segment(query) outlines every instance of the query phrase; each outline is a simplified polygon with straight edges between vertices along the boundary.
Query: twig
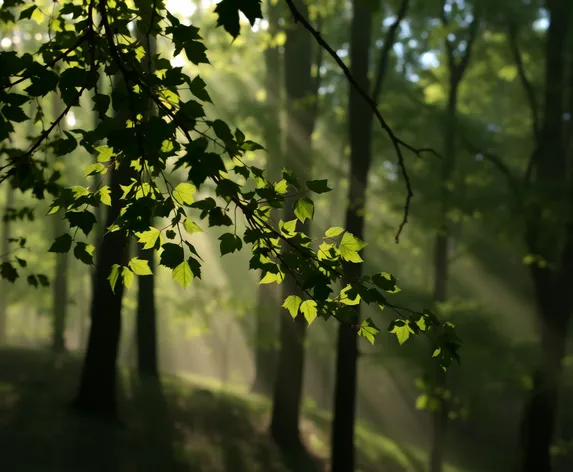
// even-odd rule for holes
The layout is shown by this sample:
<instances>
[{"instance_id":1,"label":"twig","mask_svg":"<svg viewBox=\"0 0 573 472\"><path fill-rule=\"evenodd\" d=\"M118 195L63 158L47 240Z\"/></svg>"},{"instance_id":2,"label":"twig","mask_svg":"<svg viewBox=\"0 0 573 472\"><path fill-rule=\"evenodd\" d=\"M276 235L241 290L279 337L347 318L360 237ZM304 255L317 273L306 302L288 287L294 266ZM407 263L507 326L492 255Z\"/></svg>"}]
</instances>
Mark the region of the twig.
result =
<instances>
[{"instance_id":1,"label":"twig","mask_svg":"<svg viewBox=\"0 0 573 472\"><path fill-rule=\"evenodd\" d=\"M397 137L380 112L376 103L369 95L356 81L348 68L333 49L327 43L320 34L298 10L292 0L285 0L294 19L295 23L300 23L314 38L318 44L328 52L343 72L349 82L369 105L381 126L388 136L397 155L400 170L405 182L407 190L407 195L404 207L404 213L403 218L394 240L398 241L401 233L408 220L411 200L414 195L408 173L406 167L402 150L404 148L419 156L426 151L434 154L439 157L439 154L434 150L426 148L416 148Z\"/></svg>"}]
</instances>

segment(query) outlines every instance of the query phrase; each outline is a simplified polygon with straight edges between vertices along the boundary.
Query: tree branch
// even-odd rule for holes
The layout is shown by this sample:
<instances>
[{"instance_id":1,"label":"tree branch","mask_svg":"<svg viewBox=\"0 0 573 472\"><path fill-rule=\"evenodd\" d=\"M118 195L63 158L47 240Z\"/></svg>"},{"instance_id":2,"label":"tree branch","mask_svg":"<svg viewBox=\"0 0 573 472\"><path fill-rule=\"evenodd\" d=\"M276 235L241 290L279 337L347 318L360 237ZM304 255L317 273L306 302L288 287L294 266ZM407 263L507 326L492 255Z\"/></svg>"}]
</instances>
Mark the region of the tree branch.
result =
<instances>
[{"instance_id":1,"label":"tree branch","mask_svg":"<svg viewBox=\"0 0 573 472\"><path fill-rule=\"evenodd\" d=\"M539 109L535 92L527 76L518 44L517 39L517 26L514 22L510 22L509 27L508 36L510 48L517 68L519 78L526 95L529 105L532 121L532 132L534 139L537 139L540 131L539 116Z\"/></svg>"},{"instance_id":2,"label":"tree branch","mask_svg":"<svg viewBox=\"0 0 573 472\"><path fill-rule=\"evenodd\" d=\"M377 65L375 74L374 85L372 93L372 98L374 102L379 103L379 98L388 64L389 53L395 43L399 27L404 18L409 7L409 0L402 0L398 11L397 18L390 27L386 35L380 55L380 59Z\"/></svg>"},{"instance_id":3,"label":"tree branch","mask_svg":"<svg viewBox=\"0 0 573 472\"><path fill-rule=\"evenodd\" d=\"M295 23L301 23L304 28L311 34L319 45L332 57L343 72L349 82L368 104L376 117L381 127L387 134L397 155L400 170L405 182L407 190L407 195L404 207L404 212L403 219L398 229L395 239L397 243L401 233L408 220L410 205L412 197L414 196L409 176L405 164L402 148L404 148L419 156L426 151L434 154L439 157L437 152L428 148L417 148L407 143L398 137L392 130L378 109L376 102L362 88L356 81L348 68L333 49L327 43L320 34L298 10L292 0L285 0L294 19Z\"/></svg>"},{"instance_id":4,"label":"tree branch","mask_svg":"<svg viewBox=\"0 0 573 472\"><path fill-rule=\"evenodd\" d=\"M456 66L456 72L458 80L461 80L466 70L469 63L472 51L477 35L479 28L479 17L475 15L468 29L469 35L467 41L466 49L460 61Z\"/></svg>"}]
</instances>

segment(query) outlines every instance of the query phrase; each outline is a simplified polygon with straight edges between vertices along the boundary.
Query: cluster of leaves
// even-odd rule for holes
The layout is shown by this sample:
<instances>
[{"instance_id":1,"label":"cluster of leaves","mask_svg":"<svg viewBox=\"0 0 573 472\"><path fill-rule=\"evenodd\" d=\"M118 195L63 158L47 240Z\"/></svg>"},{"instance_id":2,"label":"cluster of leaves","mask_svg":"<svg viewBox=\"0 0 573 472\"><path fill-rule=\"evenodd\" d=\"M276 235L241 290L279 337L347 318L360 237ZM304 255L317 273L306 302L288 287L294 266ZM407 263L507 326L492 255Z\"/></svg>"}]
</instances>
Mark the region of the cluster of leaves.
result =
<instances>
[{"instance_id":1,"label":"cluster of leaves","mask_svg":"<svg viewBox=\"0 0 573 472\"><path fill-rule=\"evenodd\" d=\"M25 249L27 241L26 238L9 238L8 241L13 247L8 253L0 255L0 277L11 282L15 282L20 276L19 270L27 271L27 261L20 255L21 251ZM26 277L28 284L34 287L45 287L49 286L49 281L47 276L43 274L28 273Z\"/></svg>"},{"instance_id":2,"label":"cluster of leaves","mask_svg":"<svg viewBox=\"0 0 573 472\"><path fill-rule=\"evenodd\" d=\"M108 0L93 0L86 2L61 1L51 20L52 36L35 55L2 52L0 58L0 140L8 138L15 123L28 119L21 107L33 98L56 94L63 102L64 110L27 150L10 157L2 177L16 182L23 191L31 187L40 199L46 191L55 195L50 214L61 213L73 231L57 237L49 251L73 253L77 259L93 265L94 246L79 240L78 229L87 237L96 225L95 206L122 206L118 216L107 232L122 231L136 238L144 249L160 251L160 264L172 270L172 278L186 288L195 276L201 278L201 259L193 243L193 234L204 230L200 226L229 228L220 238L221 256L243 249L243 244L251 245L250 269L262 271L261 283L281 283L287 275L295 279L304 296L290 295L283 304L293 317L301 313L310 324L316 317L332 317L355 326L358 334L373 342L379 330L370 318L358 324L353 307L361 303L393 308L401 317L390 327L402 343L407 333L428 332L433 338L436 356L445 367L456 354L457 345L449 329L428 312L408 314L387 302L387 294L397 291L395 278L383 273L347 281L345 266L364 262L359 254L366 244L342 228L331 228L318 243L296 229L298 224L314 217L314 204L309 195L331 191L324 179L301 183L285 168L279 182L268 182L262 169L244 164L244 154L263 149L238 129L232 130L224 121L207 119L203 104L211 101L201 76L189 77L181 67L172 67L167 54L185 53L189 61L196 65L209 63L198 27L183 24L166 10L161 0L134 0L133 4ZM55 156L67 155L80 146L96 157L96 162L86 170L86 176L96 176L100 183L92 188L80 186L61 188L54 184L57 178L35 154L72 107L79 106L82 95L89 95L100 120L94 130L72 129L48 144ZM240 32L239 10L252 22L261 17L259 0L222 0L216 8L220 24L235 38ZM126 265L114 265L108 279L113 290L120 279L128 287L135 277L152 274L146 261L133 257ZM148 42L160 36L169 39L173 50L148 57ZM272 221L271 210L292 203L296 217L293 221ZM110 96L99 93L97 80L101 74L114 78L114 88ZM4 0L2 18L25 3L21 0ZM186 171L187 180L174 187L169 178L170 172ZM125 176L119 193L108 179L112 174ZM28 21L35 6L23 8L18 21ZM149 223L161 218L169 221L162 230ZM214 195L205 197L206 184L214 187ZM131 35L130 26L135 22L139 35ZM13 91L18 85L24 87L24 95ZM242 217L246 230L240 230L238 223Z\"/></svg>"}]
</instances>

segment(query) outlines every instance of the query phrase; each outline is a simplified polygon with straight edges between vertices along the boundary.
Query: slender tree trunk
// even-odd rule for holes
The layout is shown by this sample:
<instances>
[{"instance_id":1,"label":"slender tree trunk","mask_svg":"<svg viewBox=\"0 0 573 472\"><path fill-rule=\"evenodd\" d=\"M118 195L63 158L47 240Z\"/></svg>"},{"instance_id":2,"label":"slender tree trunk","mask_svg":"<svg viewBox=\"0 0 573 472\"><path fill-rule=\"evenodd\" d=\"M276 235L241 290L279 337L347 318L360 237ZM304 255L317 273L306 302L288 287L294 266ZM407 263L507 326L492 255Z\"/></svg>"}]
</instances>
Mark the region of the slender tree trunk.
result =
<instances>
[{"instance_id":1,"label":"slender tree trunk","mask_svg":"<svg viewBox=\"0 0 573 472\"><path fill-rule=\"evenodd\" d=\"M52 291L52 307L53 311L52 316L52 350L57 353L61 353L66 351L66 343L65 336L68 305L68 277L69 257L68 253L55 254L56 261ZM67 229L67 225L63 219L56 215L53 219L53 224L54 238L61 236ZM60 98L56 95L54 98L52 106L54 119L61 114L63 110ZM66 120L63 120L58 128L58 133L62 133L63 124ZM57 159L65 164L66 156Z\"/></svg>"},{"instance_id":2,"label":"slender tree trunk","mask_svg":"<svg viewBox=\"0 0 573 472\"><path fill-rule=\"evenodd\" d=\"M157 333L157 328L155 294L155 275L141 276L138 279L138 301L136 317L137 357L138 372L141 378L158 378ZM155 270L155 250L143 250L139 245L138 252L139 258L147 261L152 272Z\"/></svg>"},{"instance_id":3,"label":"slender tree trunk","mask_svg":"<svg viewBox=\"0 0 573 472\"><path fill-rule=\"evenodd\" d=\"M357 331L352 325L357 324L360 316L358 305L354 321L350 324L340 324L338 331L335 374L334 409L331 444L331 472L353 472L355 465L355 454L354 441L357 373ZM367 103L352 86L349 101L350 175L350 183L348 195L348 205L346 215L346 230L363 240L364 226L364 214L368 174L371 158L372 112ZM353 13L351 25L350 54L350 71L363 90L370 90L368 76L370 51L372 39L372 12L363 4L356 0L353 3ZM361 266L357 264L346 264L344 285L351 280L359 279L361 274Z\"/></svg>"},{"instance_id":4,"label":"slender tree trunk","mask_svg":"<svg viewBox=\"0 0 573 472\"><path fill-rule=\"evenodd\" d=\"M11 236L11 221L7 220L4 220L4 216L14 204L14 190L10 184L10 182L5 183L6 191L6 199L4 209L4 213L2 216L2 230L0 246L0 255L8 254L10 250L10 245L9 240ZM0 277L0 344L4 344L7 340L7 317L8 299L7 297L8 289L7 290L8 282Z\"/></svg>"},{"instance_id":5,"label":"slender tree trunk","mask_svg":"<svg viewBox=\"0 0 573 472\"><path fill-rule=\"evenodd\" d=\"M452 205L452 194L450 190L455 174L457 146L458 122L457 112L459 87L469 64L473 46L478 33L479 26L478 13L474 11L474 18L468 29L468 37L465 50L459 60L454 53L455 47L448 37L445 41L445 47L448 65L449 83L448 101L446 107L444 125L444 152L441 170L441 196L438 232L435 241L434 264L434 301L437 305L447 300L448 275L449 271L450 247L452 243L452 229L448 214ZM449 403L442 393L448 388L446 374L440 367L436 365L435 386L439 396L437 411L433 412L432 423L432 440L430 454L429 472L442 472L445 457L449 408ZM443 16L444 27L448 25L448 20Z\"/></svg>"},{"instance_id":6,"label":"slender tree trunk","mask_svg":"<svg viewBox=\"0 0 573 472\"><path fill-rule=\"evenodd\" d=\"M315 119L308 102L311 97L317 97L311 74L312 54L311 36L300 25L290 25L286 32L285 53L285 81L287 101L287 122L286 165L295 172L301 181L305 181L311 173L311 139ZM271 434L278 445L284 450L296 450L302 448L299 427L300 408L303 390L304 346L307 324L303 316L299 314L294 321L286 310L281 309L280 318L280 349L278 359L277 374L274 386L271 425ZM283 284L283 299L292 293L301 293L292 277L287 276ZM288 221L295 218L292 205L286 205L283 220ZM306 17L308 13L306 5L300 1L295 1L299 10ZM308 220L299 226L301 231L309 235L310 225Z\"/></svg>"},{"instance_id":7,"label":"slender tree trunk","mask_svg":"<svg viewBox=\"0 0 573 472\"><path fill-rule=\"evenodd\" d=\"M144 250L138 244L138 253L140 258L147 261L153 274L146 276L139 276L138 281L138 302L135 322L136 326L137 362L140 379L158 380L157 330L157 314L155 296L155 250ZM140 32L138 38L146 51L146 58L145 65L151 75L154 70L153 57L156 52L156 43L154 38L147 37ZM154 112L154 104L148 96L148 111L146 119ZM153 225L153 217L148 224Z\"/></svg>"},{"instance_id":8,"label":"slender tree trunk","mask_svg":"<svg viewBox=\"0 0 573 472\"><path fill-rule=\"evenodd\" d=\"M276 342L277 326L275 312L280 305L280 288L274 284L263 284L259 286L254 338L255 378L252 387L254 393L268 395L272 394L273 375L276 370ZM279 179L282 161L281 142L280 109L282 84L281 77L281 52L277 46L269 46L264 54L266 69L265 83L266 97L266 106L265 121L262 125L264 132L264 141L268 152L267 157L267 178L274 180ZM273 39L279 31L279 4L268 3L268 11L267 18L269 22L268 32ZM280 212L274 209L272 217L276 222L280 217Z\"/></svg>"},{"instance_id":9,"label":"slender tree trunk","mask_svg":"<svg viewBox=\"0 0 573 472\"><path fill-rule=\"evenodd\" d=\"M341 324L338 330L335 371L334 406L334 413L331 442L331 472L354 472L355 463L354 430L355 430L358 347L357 330L352 326L360 323L360 304L355 309L355 318L351 324ZM366 195L372 155L372 130L374 114L369 105L360 94L351 86L349 97L350 180L345 225L347 230L360 239L364 239L365 223ZM351 25L350 54L350 71L363 90L370 91L369 77L373 16L367 5L355 0L353 4L353 13ZM380 97L390 58L391 51L396 39L399 27L409 7L409 0L401 0L396 19L387 32L374 73L371 95L373 101L377 103ZM345 268L345 284L361 278L362 265L348 263Z\"/></svg>"},{"instance_id":10,"label":"slender tree trunk","mask_svg":"<svg viewBox=\"0 0 573 472\"><path fill-rule=\"evenodd\" d=\"M535 159L533 163L535 188L541 192L542 199L533 215L529 218L526 239L532 253L541 255L548 263L545 267L531 266L533 282L537 301L539 318L541 360L534 377L533 388L523 411L520 436L521 442L519 470L523 472L552 472L552 462L550 450L555 432L558 394L562 371L562 360L565 353L566 339L573 303L571 295L571 282L573 278L573 212L571 208L572 183L566 180L571 164L567 159L563 133L563 105L565 101L565 54L568 35L573 31L571 27L572 4L567 0L554 0L547 3L550 20L546 41L545 90L543 113L543 124L539 133ZM547 218L544 209L549 208L562 209L564 200L569 202L563 218Z\"/></svg>"},{"instance_id":11,"label":"slender tree trunk","mask_svg":"<svg viewBox=\"0 0 573 472\"><path fill-rule=\"evenodd\" d=\"M52 288L53 293L52 344L52 350L57 353L61 353L66 351L66 344L65 337L68 303L68 262L69 260L68 253L55 254L56 261L55 272ZM61 236L67 230L66 225L63 219L56 215L53 217L54 231L54 238Z\"/></svg>"},{"instance_id":12,"label":"slender tree trunk","mask_svg":"<svg viewBox=\"0 0 573 472\"><path fill-rule=\"evenodd\" d=\"M107 232L103 237L96 263L96 269L91 308L91 325L78 393L74 403L75 408L81 413L117 419L116 387L117 379L117 362L121 328L121 315L124 286L120 279L116 284L113 292L108 279L114 264L125 265L129 256L128 239L124 231ZM129 162L120 162L116 161L115 166L111 172L110 186L112 201L112 206L108 209L105 227L111 226L119 216L122 204L120 198L123 193L120 185L127 185L133 173L129 166ZM126 87L123 82L117 80L114 86Z\"/></svg>"}]
</instances>

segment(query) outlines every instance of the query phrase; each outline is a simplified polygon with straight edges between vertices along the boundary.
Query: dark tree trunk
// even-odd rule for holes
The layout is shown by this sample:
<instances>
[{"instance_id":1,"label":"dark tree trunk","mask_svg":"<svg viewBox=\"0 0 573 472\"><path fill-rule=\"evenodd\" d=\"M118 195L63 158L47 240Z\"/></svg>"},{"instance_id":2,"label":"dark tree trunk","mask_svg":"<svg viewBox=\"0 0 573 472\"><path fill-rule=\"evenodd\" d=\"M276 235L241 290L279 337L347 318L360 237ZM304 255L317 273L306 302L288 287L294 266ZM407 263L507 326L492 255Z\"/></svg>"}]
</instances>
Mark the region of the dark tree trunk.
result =
<instances>
[{"instance_id":1,"label":"dark tree trunk","mask_svg":"<svg viewBox=\"0 0 573 472\"><path fill-rule=\"evenodd\" d=\"M454 77L455 71L450 71L449 98L446 111L444 141L444 160L442 166L441 184L442 188L440 217L441 221L435 241L434 264L434 302L437 304L445 302L447 298L447 290L451 239L450 234L451 230L447 215L450 207L451 197L447 186L454 174L456 145L457 109L457 99L459 83ZM449 407L447 400L440 395L438 399L437 410L432 413L432 439L430 453L430 472L442 472L445 455ZM436 366L435 384L437 392L447 388L447 376L440 367Z\"/></svg>"},{"instance_id":2,"label":"dark tree trunk","mask_svg":"<svg viewBox=\"0 0 573 472\"><path fill-rule=\"evenodd\" d=\"M453 196L449 186L455 177L458 127L457 107L459 87L462 81L470 61L473 46L478 33L479 25L478 13L474 11L474 18L468 29L468 37L465 50L459 60L454 53L456 47L447 37L444 44L448 63L449 84L448 101L445 109L443 160L441 168L441 194L439 224L435 242L434 263L434 290L433 297L436 304L444 303L447 299L448 278L452 228L448 214L452 206ZM441 367L436 366L435 384L436 392L439 396L437 411L433 412L432 425L432 440L430 452L429 472L442 472L446 450L449 403L442 393L448 388L446 374ZM448 24L446 13L442 12L444 27Z\"/></svg>"},{"instance_id":3,"label":"dark tree trunk","mask_svg":"<svg viewBox=\"0 0 573 472\"><path fill-rule=\"evenodd\" d=\"M138 277L138 302L136 316L137 363L140 380L158 380L157 330L157 320L155 296L155 250L143 250L141 245L138 245L138 254L140 258L147 261L152 273L151 275ZM156 50L156 42L154 38L147 37L139 31L138 38L146 51L146 58L145 65L150 75L155 70L153 60ZM148 111L146 119L154 113L155 106L150 97L148 97ZM153 218L148 224L153 225Z\"/></svg>"},{"instance_id":4,"label":"dark tree trunk","mask_svg":"<svg viewBox=\"0 0 573 472\"><path fill-rule=\"evenodd\" d=\"M276 370L277 352L276 348L277 336L276 309L281 305L280 298L280 288L274 284L264 284L259 286L254 338L255 377L252 387L252 392L271 396L274 376ZM270 47L264 52L266 69L265 83L266 97L266 111L263 126L265 146L268 152L267 157L267 178L274 180L279 180L282 161L281 142L280 110L282 85L281 76L281 52L277 46ZM268 32L274 38L279 31L279 4L272 5L269 1L267 17L269 23ZM277 221L280 217L279 211L274 210L272 216L273 220Z\"/></svg>"},{"instance_id":5,"label":"dark tree trunk","mask_svg":"<svg viewBox=\"0 0 573 472\"><path fill-rule=\"evenodd\" d=\"M52 350L57 353L61 353L66 351L66 343L65 338L68 303L68 262L69 260L68 253L54 255L56 259L55 273L52 287L53 295L53 303ZM54 238L61 236L66 230L66 226L62 218L57 215L53 217L54 225Z\"/></svg>"},{"instance_id":6,"label":"dark tree trunk","mask_svg":"<svg viewBox=\"0 0 573 472\"><path fill-rule=\"evenodd\" d=\"M56 261L52 291L53 296L52 331L52 350L57 353L61 353L66 351L66 344L65 337L68 303L68 277L69 257L67 252L60 254L55 254ZM67 229L67 225L61 216L56 215L53 219L53 224L54 238L61 236ZM54 119L61 114L63 110L60 99L56 94L53 101L53 113ZM65 163L66 159L65 156L57 159ZM61 126L58 128L61 133Z\"/></svg>"},{"instance_id":7,"label":"dark tree trunk","mask_svg":"<svg viewBox=\"0 0 573 472\"><path fill-rule=\"evenodd\" d=\"M355 454L354 441L357 371L357 331L349 324L341 324L338 330L335 375L334 406L331 445L331 472L353 472L355 465ZM367 181L371 158L372 124L373 114L368 104L352 86L349 98L350 177L350 182L345 225L347 230L358 238L363 239L364 227L364 212L366 197ZM370 51L372 39L372 11L358 1L354 1L351 28L350 51L350 71L363 90L370 90L368 76ZM351 280L359 279L361 274L361 266L357 264L346 264L344 285ZM357 324L360 316L358 307L352 324Z\"/></svg>"},{"instance_id":8,"label":"dark tree trunk","mask_svg":"<svg viewBox=\"0 0 573 472\"><path fill-rule=\"evenodd\" d=\"M306 30L299 25L290 25L286 31L286 40L284 52L287 107L286 166L295 172L301 181L305 181L311 173L311 139L315 118L312 105L308 104L309 98L316 97L316 89L311 76L312 52L311 37ZM277 373L273 393L273 404L270 430L275 441L284 450L301 450L302 446L299 429L300 409L303 389L304 347L307 323L301 314L294 321L286 310L280 308L280 349L278 357ZM301 295L293 278L288 275L283 283L283 299L294 293ZM288 221L295 218L292 205L286 205L283 220ZM308 10L304 2L296 1L297 6L302 14L307 16ZM309 234L310 225L308 220L299 226L301 232Z\"/></svg>"},{"instance_id":9,"label":"dark tree trunk","mask_svg":"<svg viewBox=\"0 0 573 472\"><path fill-rule=\"evenodd\" d=\"M534 375L533 388L524 408L521 425L521 453L519 470L523 472L549 472L553 469L550 450L555 432L558 394L562 371L562 359L565 353L566 337L572 311L571 284L573 277L573 213L570 208L557 218L547 218L543 208L563 208L563 202L571 199L571 182L567 182L567 172L571 163L567 163L567 154L564 146L563 125L563 105L565 101L565 54L568 35L572 32L571 25L572 4L567 0L555 0L547 3L550 19L546 40L545 91L543 110L543 123L537 138L537 147L533 164L535 189L540 192L541 199L529 218L526 239L531 253L538 254L549 263L545 267L531 266L533 283L538 306L541 356L540 363Z\"/></svg>"},{"instance_id":10,"label":"dark tree trunk","mask_svg":"<svg viewBox=\"0 0 573 472\"><path fill-rule=\"evenodd\" d=\"M117 383L117 361L121 329L121 313L124 288L122 280L118 280L115 286L115 291L112 291L108 277L114 264L125 265L129 256L128 237L125 231L109 232L103 237L96 262L96 268L91 307L91 325L78 393L73 405L80 413L116 419L117 411L116 387ZM120 185L128 185L133 173L128 162L123 161L118 164L117 160L111 173L110 185L112 205L107 211L105 228L111 226L119 216L122 205L120 198L123 193ZM124 82L117 80L114 87L125 87Z\"/></svg>"},{"instance_id":11,"label":"dark tree trunk","mask_svg":"<svg viewBox=\"0 0 573 472\"><path fill-rule=\"evenodd\" d=\"M335 371L334 406L331 446L331 472L353 472L355 465L354 431L355 427L357 384L358 339L356 329L351 326L360 323L360 304L355 310L355 320L350 324L340 324L338 332ZM368 179L372 155L372 140L373 112L368 104L351 85L349 97L350 180L345 221L346 229L360 239L364 239L366 198ZM364 91L370 91L369 77L372 36L372 13L366 5L354 0L351 28L350 53L350 72ZM377 103L380 97L390 58L391 51L396 39L399 27L409 7L409 0L401 0L395 21L388 29L374 73L371 95L373 101ZM345 276L344 285L361 277L362 266L358 264L347 264L345 268Z\"/></svg>"},{"instance_id":12,"label":"dark tree trunk","mask_svg":"<svg viewBox=\"0 0 573 472\"><path fill-rule=\"evenodd\" d=\"M138 301L136 319L137 353L137 359L138 371L141 378L157 378L158 374L156 310L155 295L155 275L138 276ZM138 252L139 258L148 261L149 266L153 273L155 267L155 250L143 250L139 245Z\"/></svg>"},{"instance_id":13,"label":"dark tree trunk","mask_svg":"<svg viewBox=\"0 0 573 472\"><path fill-rule=\"evenodd\" d=\"M0 246L0 254L3 255L8 254L10 250L10 245L9 240L11 236L11 222L3 219L9 208L13 207L14 201L14 190L8 181L5 185L6 189L6 199L4 207L4 214L2 215L2 230ZM8 282L0 277L0 344L7 342L7 315L8 301L7 297L8 289L7 290Z\"/></svg>"},{"instance_id":14,"label":"dark tree trunk","mask_svg":"<svg viewBox=\"0 0 573 472\"><path fill-rule=\"evenodd\" d=\"M115 294L111 288L108 278L114 264L125 265L128 257L127 236L122 230L106 234L102 241L99 257L97 261L95 281L91 307L91 326L78 394L74 404L81 412L115 418L117 414L116 395L116 365L121 329L121 317L122 299L124 288L121 280L115 285ZM122 190L119 185L128 183L129 169L125 163L111 172L111 185L112 207L107 211L106 227L110 226L120 214Z\"/></svg>"}]
</instances>

